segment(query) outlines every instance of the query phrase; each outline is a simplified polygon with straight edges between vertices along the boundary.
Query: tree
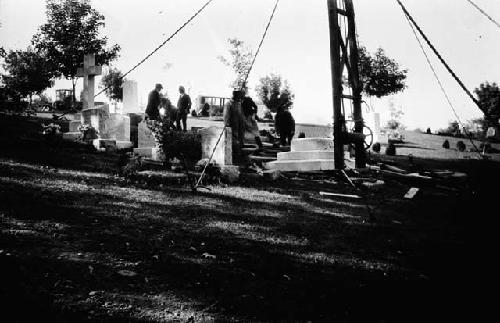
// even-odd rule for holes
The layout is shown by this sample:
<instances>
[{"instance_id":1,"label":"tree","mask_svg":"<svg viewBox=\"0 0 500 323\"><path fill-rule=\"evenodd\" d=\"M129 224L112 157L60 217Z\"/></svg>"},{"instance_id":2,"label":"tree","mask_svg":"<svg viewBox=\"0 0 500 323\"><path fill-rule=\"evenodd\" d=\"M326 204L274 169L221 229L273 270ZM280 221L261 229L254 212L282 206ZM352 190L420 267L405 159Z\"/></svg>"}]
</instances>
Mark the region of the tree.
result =
<instances>
[{"instance_id":1,"label":"tree","mask_svg":"<svg viewBox=\"0 0 500 323\"><path fill-rule=\"evenodd\" d=\"M254 56L253 52L249 47L245 46L244 42L239 40L236 38L228 38L229 50L229 58L222 56L218 56L218 59L225 65L233 69L236 75L236 79L229 85L232 87L241 87L243 83L251 65Z\"/></svg>"},{"instance_id":2,"label":"tree","mask_svg":"<svg viewBox=\"0 0 500 323\"><path fill-rule=\"evenodd\" d=\"M382 48L378 48L374 54L370 54L364 46L359 46L359 61L358 66L359 68L360 80L363 86L363 93L368 96L375 96L378 98L397 93L403 91L406 87L405 81L407 76L407 70L405 69L401 70L397 62L394 60L386 56L385 52Z\"/></svg>"},{"instance_id":3,"label":"tree","mask_svg":"<svg viewBox=\"0 0 500 323\"><path fill-rule=\"evenodd\" d=\"M280 108L290 108L293 104L294 96L287 81L282 79L280 75L275 74L271 74L264 77L260 78L259 83L255 90L259 98L266 106L270 111L275 112Z\"/></svg>"},{"instance_id":4,"label":"tree","mask_svg":"<svg viewBox=\"0 0 500 323\"><path fill-rule=\"evenodd\" d=\"M401 107L396 107L393 102L390 102L390 106L389 108L390 114L390 118L387 123L386 128L387 128L392 131L402 130L406 129L402 122L401 120L404 113Z\"/></svg>"},{"instance_id":5,"label":"tree","mask_svg":"<svg viewBox=\"0 0 500 323\"><path fill-rule=\"evenodd\" d=\"M117 58L121 46L115 44L109 48L106 48L107 42L107 37L99 37L100 29L105 26L104 20L104 16L90 6L90 0L47 0L46 12L47 18L47 22L39 28L39 32L33 36L32 42L36 49L46 54L50 61L57 77L64 77L72 80L73 90L73 105L75 101L75 91L77 68L82 66L83 62L83 58L85 54L96 54L96 65L105 65Z\"/></svg>"},{"instance_id":6,"label":"tree","mask_svg":"<svg viewBox=\"0 0 500 323\"><path fill-rule=\"evenodd\" d=\"M480 104L481 109L484 114L485 122L487 126L497 126L500 118L500 89L496 83L484 82L474 91L477 97Z\"/></svg>"},{"instance_id":7,"label":"tree","mask_svg":"<svg viewBox=\"0 0 500 323\"><path fill-rule=\"evenodd\" d=\"M102 78L100 83L101 87L105 89L105 92L109 99L117 101L123 101L123 90L122 85L124 80L123 73L119 70L115 68L110 68L107 73L104 74Z\"/></svg>"},{"instance_id":8,"label":"tree","mask_svg":"<svg viewBox=\"0 0 500 323\"><path fill-rule=\"evenodd\" d=\"M40 53L35 51L30 46L25 50L10 50L5 56L3 66L7 74L2 75L2 81L7 89L12 93L16 93L18 97L24 98L28 97L31 106L33 94L40 94L47 88L53 85L54 74L47 62L47 58Z\"/></svg>"}]
</instances>

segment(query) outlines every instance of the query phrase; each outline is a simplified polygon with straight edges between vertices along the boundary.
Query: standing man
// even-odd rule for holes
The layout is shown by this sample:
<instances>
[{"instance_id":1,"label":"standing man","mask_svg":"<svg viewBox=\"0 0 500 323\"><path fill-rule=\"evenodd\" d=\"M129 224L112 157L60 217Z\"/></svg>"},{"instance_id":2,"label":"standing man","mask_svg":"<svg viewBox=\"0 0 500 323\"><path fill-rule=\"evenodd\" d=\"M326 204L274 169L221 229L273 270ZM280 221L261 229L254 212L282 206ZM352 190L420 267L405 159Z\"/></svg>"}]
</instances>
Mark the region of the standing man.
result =
<instances>
[{"instance_id":1,"label":"standing man","mask_svg":"<svg viewBox=\"0 0 500 323\"><path fill-rule=\"evenodd\" d=\"M280 144L283 146L290 145L293 137L295 133L295 121L293 117L288 108L283 107L279 107L276 114L275 119L275 128L280 137Z\"/></svg>"},{"instance_id":2,"label":"standing man","mask_svg":"<svg viewBox=\"0 0 500 323\"><path fill-rule=\"evenodd\" d=\"M154 89L149 93L148 97L148 101L145 113L146 114L146 118L152 120L156 120L160 119L159 108L159 106L161 102L161 95L160 93L163 87L160 83L156 84Z\"/></svg>"},{"instance_id":3,"label":"standing man","mask_svg":"<svg viewBox=\"0 0 500 323\"><path fill-rule=\"evenodd\" d=\"M182 120L183 131L187 131L187 116L191 108L191 100L189 96L185 93L185 89L183 86L179 86L179 90L180 96L177 103L178 113L176 121L177 129L180 130L181 128L181 123L180 121Z\"/></svg>"},{"instance_id":4,"label":"standing man","mask_svg":"<svg viewBox=\"0 0 500 323\"><path fill-rule=\"evenodd\" d=\"M245 86L243 89L244 96L241 103L243 112L245 119L246 132L247 132L254 137L255 141L258 146L260 151L264 150L263 149L263 145L260 136L259 129L257 123L258 118L257 114L258 108L252 98L248 96L248 90Z\"/></svg>"},{"instance_id":5,"label":"standing man","mask_svg":"<svg viewBox=\"0 0 500 323\"><path fill-rule=\"evenodd\" d=\"M228 101L225 105L223 114L224 122L225 127L230 127L232 131L232 137L233 159L237 160L240 158L243 146L244 137L245 133L245 121L243 113L242 105L241 105L244 95L243 91L236 89L233 92L232 99Z\"/></svg>"}]
</instances>

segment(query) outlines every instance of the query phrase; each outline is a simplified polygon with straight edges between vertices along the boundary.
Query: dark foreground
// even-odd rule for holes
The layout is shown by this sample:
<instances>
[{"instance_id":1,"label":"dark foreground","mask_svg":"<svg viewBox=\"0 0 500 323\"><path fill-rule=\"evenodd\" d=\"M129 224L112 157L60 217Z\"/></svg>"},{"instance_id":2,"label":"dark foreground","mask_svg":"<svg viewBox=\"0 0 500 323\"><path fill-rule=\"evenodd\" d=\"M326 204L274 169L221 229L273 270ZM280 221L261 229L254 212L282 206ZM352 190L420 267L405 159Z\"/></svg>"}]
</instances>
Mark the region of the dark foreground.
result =
<instances>
[{"instance_id":1,"label":"dark foreground","mask_svg":"<svg viewBox=\"0 0 500 323\"><path fill-rule=\"evenodd\" d=\"M184 185L132 183L117 175L124 162L122 155L96 153L77 145L45 142L37 134L38 122L1 116L0 187L0 294L1 320L5 322L87 322L314 321L361 321L378 322L451 321L465 314L473 266L468 254L467 239L473 230L471 222L485 220L485 204L492 200L484 183L493 181L498 172L498 164L474 160L460 161L417 160L420 167L436 169L455 169L469 173L467 179L441 181L439 187L425 185L420 195L411 200L401 198L413 184L386 178L383 188L363 191L363 200L320 196L319 191L353 194L359 193L336 179L300 178L269 182L261 180L246 181L234 186L214 186L210 192L191 193ZM403 167L406 159L395 157L392 162Z\"/></svg>"}]
</instances>

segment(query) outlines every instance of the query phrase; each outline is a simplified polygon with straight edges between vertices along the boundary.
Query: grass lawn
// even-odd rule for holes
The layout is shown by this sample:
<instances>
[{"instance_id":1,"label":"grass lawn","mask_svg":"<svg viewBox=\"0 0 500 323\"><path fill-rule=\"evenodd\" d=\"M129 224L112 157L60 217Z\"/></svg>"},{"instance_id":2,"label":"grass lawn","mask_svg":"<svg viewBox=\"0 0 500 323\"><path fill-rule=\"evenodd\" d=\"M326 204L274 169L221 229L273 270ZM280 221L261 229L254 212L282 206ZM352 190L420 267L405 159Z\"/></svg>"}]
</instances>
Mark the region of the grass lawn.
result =
<instances>
[{"instance_id":1,"label":"grass lawn","mask_svg":"<svg viewBox=\"0 0 500 323\"><path fill-rule=\"evenodd\" d=\"M465 308L464 294L468 284L469 264L463 259L469 227L469 215L480 210L490 195L483 182L498 173L498 163L475 160L451 160L416 158L421 168L458 169L469 174L467 179L451 179L422 188L422 194L411 200L402 197L413 184L385 178L386 184L381 189L358 192L334 178L296 178L277 181L247 180L233 186L212 186L210 191L193 193L184 185L151 185L145 182L131 183L117 175L124 162L123 155L98 153L76 144L46 142L38 134L40 120L0 116L0 266L0 301L3 318L12 317L19 322L47 321L52 322L177 322L341 321L395 322L448 320L461 316ZM362 195L363 199L321 196L320 191ZM408 157L378 158L402 166Z\"/></svg>"}]
</instances>

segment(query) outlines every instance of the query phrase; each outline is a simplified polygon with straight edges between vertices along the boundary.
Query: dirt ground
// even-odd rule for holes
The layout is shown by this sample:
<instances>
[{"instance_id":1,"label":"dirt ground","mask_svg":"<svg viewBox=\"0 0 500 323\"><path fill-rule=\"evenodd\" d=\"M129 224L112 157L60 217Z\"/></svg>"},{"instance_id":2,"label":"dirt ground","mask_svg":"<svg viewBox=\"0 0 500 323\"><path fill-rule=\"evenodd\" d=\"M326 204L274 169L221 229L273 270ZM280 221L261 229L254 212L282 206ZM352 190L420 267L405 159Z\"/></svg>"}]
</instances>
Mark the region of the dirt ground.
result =
<instances>
[{"instance_id":1,"label":"dirt ground","mask_svg":"<svg viewBox=\"0 0 500 323\"><path fill-rule=\"evenodd\" d=\"M464 172L467 176L423 183L389 178L375 172L362 176L385 181L383 187L355 190L335 176L301 176L274 181L248 179L231 186L220 184L194 194L183 184L130 181L118 175L125 162L122 154L98 153L80 145L46 141L38 135L40 120L0 116L0 267L0 307L5 322L195 322L212 321L229 322L304 321L367 322L451 321L462 316L467 309L466 294L471 282L467 240L471 233L471 215L481 222L493 195L486 183L499 179L498 162L469 159L415 159L413 167L428 170L453 170ZM374 162L382 162L409 168L407 156L372 156ZM412 199L403 199L408 188L421 187L421 193ZM363 198L323 196L320 192L355 194Z\"/></svg>"}]
</instances>

